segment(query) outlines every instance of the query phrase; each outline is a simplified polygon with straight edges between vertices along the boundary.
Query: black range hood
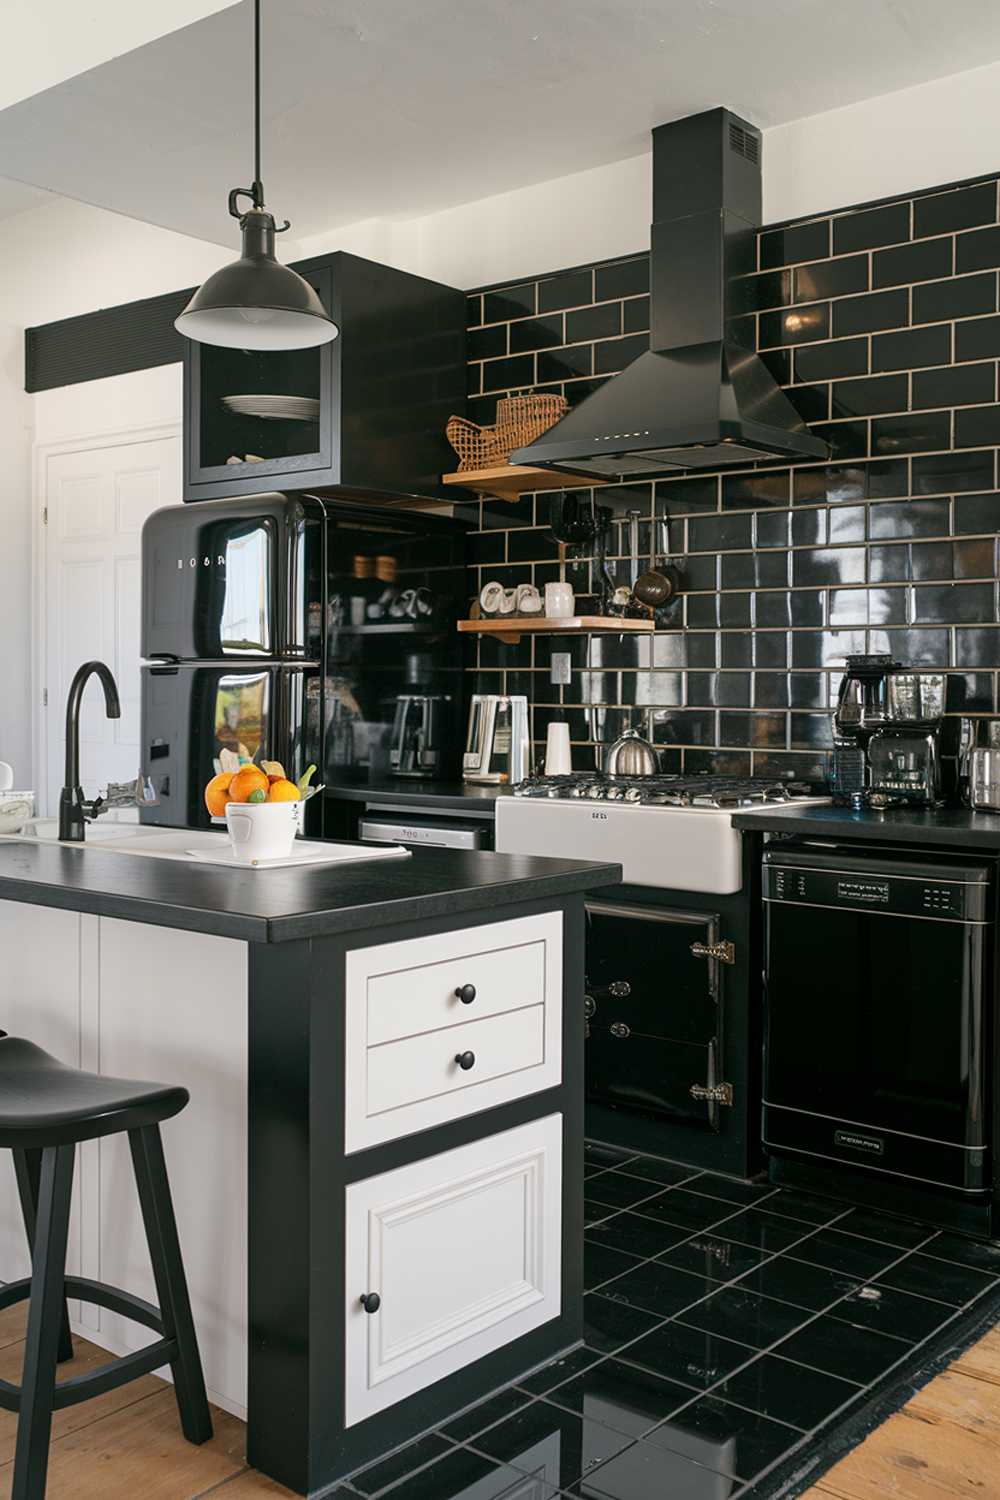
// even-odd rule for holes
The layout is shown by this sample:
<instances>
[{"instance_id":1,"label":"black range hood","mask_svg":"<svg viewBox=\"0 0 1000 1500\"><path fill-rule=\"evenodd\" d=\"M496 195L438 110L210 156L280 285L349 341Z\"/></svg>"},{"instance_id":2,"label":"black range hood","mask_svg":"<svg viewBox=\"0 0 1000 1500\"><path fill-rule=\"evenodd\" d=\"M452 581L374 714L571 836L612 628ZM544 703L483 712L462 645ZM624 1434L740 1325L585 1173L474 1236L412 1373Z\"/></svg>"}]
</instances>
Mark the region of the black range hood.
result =
<instances>
[{"instance_id":1,"label":"black range hood","mask_svg":"<svg viewBox=\"0 0 1000 1500\"><path fill-rule=\"evenodd\" d=\"M741 279L755 269L756 230L761 216L760 132L721 107L658 127L653 132L653 222L651 236L651 348L534 442L513 452L510 462L608 478L750 463L761 459L819 460L829 456L828 444L812 435L755 350L754 322L741 291Z\"/></svg>"}]
</instances>

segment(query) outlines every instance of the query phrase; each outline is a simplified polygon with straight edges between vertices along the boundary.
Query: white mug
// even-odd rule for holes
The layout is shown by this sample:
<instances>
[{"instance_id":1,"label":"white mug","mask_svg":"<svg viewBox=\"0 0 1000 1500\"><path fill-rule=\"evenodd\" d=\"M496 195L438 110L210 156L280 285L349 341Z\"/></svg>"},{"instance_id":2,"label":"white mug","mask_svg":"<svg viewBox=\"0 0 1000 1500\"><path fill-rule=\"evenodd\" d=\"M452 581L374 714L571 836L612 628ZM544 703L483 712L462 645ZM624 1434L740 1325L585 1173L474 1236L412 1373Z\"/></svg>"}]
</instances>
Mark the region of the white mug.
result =
<instances>
[{"instance_id":1,"label":"white mug","mask_svg":"<svg viewBox=\"0 0 1000 1500\"><path fill-rule=\"evenodd\" d=\"M563 722L550 722L547 731L545 766L545 776L571 775L572 766L569 725Z\"/></svg>"},{"instance_id":2,"label":"white mug","mask_svg":"<svg viewBox=\"0 0 1000 1500\"><path fill-rule=\"evenodd\" d=\"M226 808L226 822L235 859L248 864L254 864L262 860L287 858L291 853L301 820L302 801L288 801L269 803L227 803Z\"/></svg>"},{"instance_id":3,"label":"white mug","mask_svg":"<svg viewBox=\"0 0 1000 1500\"><path fill-rule=\"evenodd\" d=\"M568 618L573 615L575 599L572 586L565 582L552 581L545 584L545 618Z\"/></svg>"}]
</instances>

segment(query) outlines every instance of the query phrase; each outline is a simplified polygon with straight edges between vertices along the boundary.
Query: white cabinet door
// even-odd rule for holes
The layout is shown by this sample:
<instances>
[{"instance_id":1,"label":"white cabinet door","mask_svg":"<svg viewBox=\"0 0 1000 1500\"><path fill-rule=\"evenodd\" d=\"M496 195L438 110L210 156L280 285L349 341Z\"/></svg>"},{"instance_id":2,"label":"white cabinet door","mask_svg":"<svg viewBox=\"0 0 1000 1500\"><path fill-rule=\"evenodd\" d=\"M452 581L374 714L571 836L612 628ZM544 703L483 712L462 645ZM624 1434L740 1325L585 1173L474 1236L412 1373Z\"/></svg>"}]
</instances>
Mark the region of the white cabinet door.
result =
<instances>
[{"instance_id":1,"label":"white cabinet door","mask_svg":"<svg viewBox=\"0 0 1000 1500\"><path fill-rule=\"evenodd\" d=\"M562 1115L556 1114L350 1185L346 1190L346 1425L352 1425L465 1366L560 1314ZM375 1292L381 1300L377 1312L366 1313L360 1297Z\"/></svg>"}]
</instances>

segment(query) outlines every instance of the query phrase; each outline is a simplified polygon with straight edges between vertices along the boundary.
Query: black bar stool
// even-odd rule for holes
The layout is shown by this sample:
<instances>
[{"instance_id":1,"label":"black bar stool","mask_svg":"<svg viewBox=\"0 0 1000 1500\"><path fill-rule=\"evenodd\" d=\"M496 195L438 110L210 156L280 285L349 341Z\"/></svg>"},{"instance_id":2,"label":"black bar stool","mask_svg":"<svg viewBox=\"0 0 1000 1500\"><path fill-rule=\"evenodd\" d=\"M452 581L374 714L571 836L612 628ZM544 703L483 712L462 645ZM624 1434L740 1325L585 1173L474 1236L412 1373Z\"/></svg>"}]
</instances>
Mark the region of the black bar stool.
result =
<instances>
[{"instance_id":1,"label":"black bar stool","mask_svg":"<svg viewBox=\"0 0 1000 1500\"><path fill-rule=\"evenodd\" d=\"M53 1411L100 1395L167 1364L171 1367L183 1434L196 1445L211 1438L212 1428L158 1124L180 1112L190 1099L186 1089L106 1077L69 1068L30 1042L0 1033L0 1146L12 1150L32 1262L32 1277L0 1286L0 1311L30 1296L22 1385L0 1380L0 1407L19 1413L11 1500L44 1500ZM159 1307L101 1282L64 1275L76 1143L127 1131L158 1298ZM149 1346L111 1362L94 1373L56 1382L56 1364L73 1356L65 1299L68 1294L106 1308L153 1329L161 1337Z\"/></svg>"}]
</instances>

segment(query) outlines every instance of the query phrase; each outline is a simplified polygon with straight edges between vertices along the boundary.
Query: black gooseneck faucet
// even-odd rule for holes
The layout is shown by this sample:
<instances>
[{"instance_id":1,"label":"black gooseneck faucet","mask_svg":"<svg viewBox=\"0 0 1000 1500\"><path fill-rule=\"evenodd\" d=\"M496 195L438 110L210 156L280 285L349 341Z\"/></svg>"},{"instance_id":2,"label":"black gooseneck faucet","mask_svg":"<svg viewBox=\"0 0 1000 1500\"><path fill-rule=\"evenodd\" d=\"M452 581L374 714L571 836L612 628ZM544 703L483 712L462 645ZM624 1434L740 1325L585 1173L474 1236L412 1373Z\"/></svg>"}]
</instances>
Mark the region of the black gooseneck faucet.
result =
<instances>
[{"instance_id":1,"label":"black gooseneck faucet","mask_svg":"<svg viewBox=\"0 0 1000 1500\"><path fill-rule=\"evenodd\" d=\"M59 798L59 840L64 841L84 841L86 819L98 817L104 801L100 796L93 802L86 802L80 784L79 718L85 688L92 674L98 676L103 686L107 717L112 720L122 717L117 687L110 669L101 661L94 660L82 664L74 675L67 698L65 738L65 782Z\"/></svg>"}]
</instances>

